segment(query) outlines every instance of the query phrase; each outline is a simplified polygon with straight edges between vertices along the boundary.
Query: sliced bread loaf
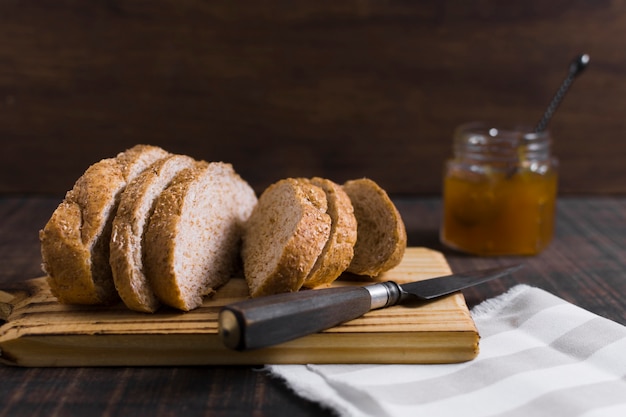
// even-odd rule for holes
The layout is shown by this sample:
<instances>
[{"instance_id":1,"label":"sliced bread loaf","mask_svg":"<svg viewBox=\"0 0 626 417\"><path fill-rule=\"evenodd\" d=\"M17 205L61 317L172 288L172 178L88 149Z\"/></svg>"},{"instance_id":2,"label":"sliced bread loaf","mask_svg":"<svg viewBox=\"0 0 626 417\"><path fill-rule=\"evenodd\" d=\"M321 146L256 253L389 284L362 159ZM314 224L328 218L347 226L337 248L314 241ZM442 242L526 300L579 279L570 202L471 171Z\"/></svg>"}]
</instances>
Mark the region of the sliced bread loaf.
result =
<instances>
[{"instance_id":1,"label":"sliced bread loaf","mask_svg":"<svg viewBox=\"0 0 626 417\"><path fill-rule=\"evenodd\" d=\"M407 244L407 239L405 227L399 212L387 194L380 186L370 179L364 178L346 182L342 187L351 199L358 225L357 239L354 249L354 257L346 271L361 275L375 276L394 267L402 260Z\"/></svg>"},{"instance_id":2,"label":"sliced bread loaf","mask_svg":"<svg viewBox=\"0 0 626 417\"><path fill-rule=\"evenodd\" d=\"M242 254L244 273L251 297L299 290L321 253L330 235L331 219L327 212L327 201L325 192L319 187L306 180L287 178L270 185L262 194L247 223L243 239Z\"/></svg>"},{"instance_id":3,"label":"sliced bread loaf","mask_svg":"<svg viewBox=\"0 0 626 417\"><path fill-rule=\"evenodd\" d=\"M311 179L311 183L323 189L326 195L328 206L327 212L331 218L331 226L330 235L323 250L304 283L305 287L312 288L330 284L344 272L351 262L354 254L354 246L357 239L357 222L354 214L354 210L350 199L341 186L328 179L316 177Z\"/></svg>"},{"instance_id":4,"label":"sliced bread loaf","mask_svg":"<svg viewBox=\"0 0 626 417\"><path fill-rule=\"evenodd\" d=\"M145 262L145 272L151 287L159 300L164 304L186 311L196 308L202 303L202 298L230 279L239 258L240 241L244 225L257 201L254 191L233 169L231 164L198 162L194 168L184 170L177 174L169 186L161 193L156 202L154 211L149 221L144 240Z\"/></svg>"},{"instance_id":5,"label":"sliced bread loaf","mask_svg":"<svg viewBox=\"0 0 626 417\"><path fill-rule=\"evenodd\" d=\"M118 298L114 285L109 260L109 244L113 219L116 211L120 195L130 181L154 162L168 155L162 148L145 145L138 145L112 158L104 159L90 166L78 180L55 211L48 222L40 233L41 250L43 262L42 267L47 276L51 292L63 303L88 304L110 303Z\"/></svg>"},{"instance_id":6,"label":"sliced bread loaf","mask_svg":"<svg viewBox=\"0 0 626 417\"><path fill-rule=\"evenodd\" d=\"M182 155L172 155L156 162L130 182L121 196L119 207L113 223L110 245L110 260L115 286L119 295L127 307L133 310L143 312L154 312L160 304L145 275L143 257L143 238L149 219L152 214L156 200L177 174L183 170L193 167L195 162L193 158Z\"/></svg>"}]
</instances>

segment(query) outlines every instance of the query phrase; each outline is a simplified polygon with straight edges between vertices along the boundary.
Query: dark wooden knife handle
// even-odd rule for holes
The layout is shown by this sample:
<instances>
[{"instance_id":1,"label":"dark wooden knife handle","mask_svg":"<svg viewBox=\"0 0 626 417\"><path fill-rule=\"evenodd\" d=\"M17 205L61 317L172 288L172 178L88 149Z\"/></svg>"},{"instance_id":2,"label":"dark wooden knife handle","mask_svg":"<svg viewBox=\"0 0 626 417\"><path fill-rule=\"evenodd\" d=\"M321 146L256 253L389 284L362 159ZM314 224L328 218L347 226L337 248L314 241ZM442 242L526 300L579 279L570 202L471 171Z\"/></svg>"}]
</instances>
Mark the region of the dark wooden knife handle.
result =
<instances>
[{"instance_id":1,"label":"dark wooden knife handle","mask_svg":"<svg viewBox=\"0 0 626 417\"><path fill-rule=\"evenodd\" d=\"M342 287L319 290L305 290L294 293L281 294L256 298L235 303L223 307L219 315L219 333L225 345L229 348L239 350L256 349L269 346L321 331L361 316L371 309L371 293L363 287Z\"/></svg>"}]
</instances>

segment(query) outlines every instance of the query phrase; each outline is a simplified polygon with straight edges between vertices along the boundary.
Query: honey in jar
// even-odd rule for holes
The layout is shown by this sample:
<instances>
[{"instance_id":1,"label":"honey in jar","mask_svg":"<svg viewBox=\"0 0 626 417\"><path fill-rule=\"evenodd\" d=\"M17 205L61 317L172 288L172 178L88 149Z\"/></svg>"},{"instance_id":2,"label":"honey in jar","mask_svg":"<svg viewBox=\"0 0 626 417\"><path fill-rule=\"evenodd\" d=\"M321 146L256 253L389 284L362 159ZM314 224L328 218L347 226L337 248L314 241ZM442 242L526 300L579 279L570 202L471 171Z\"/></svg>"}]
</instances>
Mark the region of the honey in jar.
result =
<instances>
[{"instance_id":1,"label":"honey in jar","mask_svg":"<svg viewBox=\"0 0 626 417\"><path fill-rule=\"evenodd\" d=\"M442 243L451 248L476 255L533 255L539 253L549 244L553 235L557 185L557 160L551 154L551 139L548 131L534 132L528 128L498 129L477 122L461 126L454 132L454 156L446 162L443 186L443 215L440 236Z\"/></svg>"}]
</instances>

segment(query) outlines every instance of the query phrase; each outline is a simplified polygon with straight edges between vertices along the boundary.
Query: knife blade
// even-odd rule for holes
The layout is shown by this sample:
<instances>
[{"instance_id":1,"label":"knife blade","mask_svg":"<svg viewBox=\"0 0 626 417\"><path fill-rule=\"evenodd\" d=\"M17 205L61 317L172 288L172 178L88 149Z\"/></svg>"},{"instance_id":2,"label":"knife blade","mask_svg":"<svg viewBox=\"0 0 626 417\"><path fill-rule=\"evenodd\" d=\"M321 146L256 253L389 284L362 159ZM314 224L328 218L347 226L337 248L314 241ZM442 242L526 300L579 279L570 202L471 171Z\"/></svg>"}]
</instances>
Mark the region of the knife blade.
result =
<instances>
[{"instance_id":1,"label":"knife blade","mask_svg":"<svg viewBox=\"0 0 626 417\"><path fill-rule=\"evenodd\" d=\"M332 288L302 291L272 295L237 302L222 307L218 317L218 332L225 346L235 350L246 350L263 348L322 331L359 317L372 310L383 308L411 301L427 301L510 274L519 269L522 265L511 266L459 273L404 284L388 281L365 286Z\"/></svg>"}]
</instances>

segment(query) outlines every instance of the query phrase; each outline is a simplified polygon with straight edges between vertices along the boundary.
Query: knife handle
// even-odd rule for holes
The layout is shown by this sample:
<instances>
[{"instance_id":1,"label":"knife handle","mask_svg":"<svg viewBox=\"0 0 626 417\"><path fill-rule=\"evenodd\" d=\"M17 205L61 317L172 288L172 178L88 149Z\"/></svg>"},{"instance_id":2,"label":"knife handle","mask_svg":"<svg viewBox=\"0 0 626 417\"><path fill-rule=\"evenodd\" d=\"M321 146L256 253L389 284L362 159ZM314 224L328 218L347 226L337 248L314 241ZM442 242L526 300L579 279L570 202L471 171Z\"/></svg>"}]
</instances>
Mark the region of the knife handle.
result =
<instances>
[{"instance_id":1,"label":"knife handle","mask_svg":"<svg viewBox=\"0 0 626 417\"><path fill-rule=\"evenodd\" d=\"M219 316L219 333L224 344L231 349L240 350L255 349L269 346L321 331L361 316L374 308L380 308L397 303L400 298L401 288L393 282L386 282L364 287L344 287L315 290L307 290L261 297L238 302L222 307Z\"/></svg>"}]
</instances>

